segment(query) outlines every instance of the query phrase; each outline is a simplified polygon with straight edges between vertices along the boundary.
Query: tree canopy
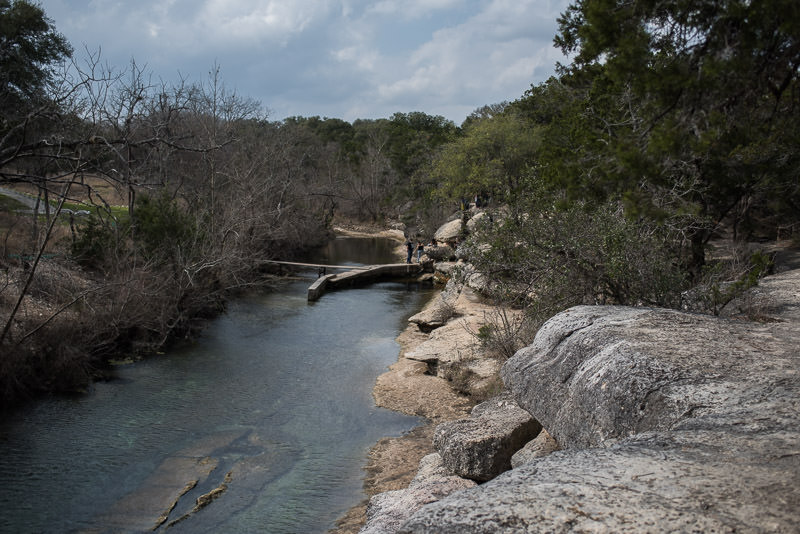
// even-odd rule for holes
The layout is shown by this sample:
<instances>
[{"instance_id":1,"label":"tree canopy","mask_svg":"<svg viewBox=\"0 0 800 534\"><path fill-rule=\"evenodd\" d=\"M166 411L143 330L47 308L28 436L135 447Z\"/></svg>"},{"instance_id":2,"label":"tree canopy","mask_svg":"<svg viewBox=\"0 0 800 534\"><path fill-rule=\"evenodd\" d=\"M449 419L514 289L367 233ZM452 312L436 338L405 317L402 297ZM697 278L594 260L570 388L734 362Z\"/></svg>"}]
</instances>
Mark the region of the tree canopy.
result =
<instances>
[{"instance_id":1,"label":"tree canopy","mask_svg":"<svg viewBox=\"0 0 800 534\"><path fill-rule=\"evenodd\" d=\"M623 2L612 0L578 0L559 19L560 31L555 40L564 52L574 57L572 64L561 68L561 81L574 90L580 103L578 117L584 137L577 166L562 158L558 165L570 168L558 178L574 188L624 196L633 213L644 212L661 216L692 214L701 227L693 238L705 242L719 223L727 219L736 231L740 224L751 224L754 217L798 212L800 173L800 88L797 81L800 64L800 5L788 0L704 0Z\"/></svg>"},{"instance_id":2,"label":"tree canopy","mask_svg":"<svg viewBox=\"0 0 800 534\"><path fill-rule=\"evenodd\" d=\"M49 81L55 64L71 56L72 49L65 37L59 34L41 7L26 0L0 0L0 109L5 116L16 107L41 98Z\"/></svg>"}]
</instances>

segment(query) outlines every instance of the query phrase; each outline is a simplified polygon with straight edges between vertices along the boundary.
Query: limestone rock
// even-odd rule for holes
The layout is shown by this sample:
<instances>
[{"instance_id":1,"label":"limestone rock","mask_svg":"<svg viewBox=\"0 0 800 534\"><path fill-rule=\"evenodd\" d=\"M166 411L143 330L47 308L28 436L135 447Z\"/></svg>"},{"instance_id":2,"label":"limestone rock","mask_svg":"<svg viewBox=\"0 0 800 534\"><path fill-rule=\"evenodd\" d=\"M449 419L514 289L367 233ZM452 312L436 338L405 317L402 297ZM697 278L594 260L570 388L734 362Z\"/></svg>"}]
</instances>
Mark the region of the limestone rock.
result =
<instances>
[{"instance_id":1,"label":"limestone rock","mask_svg":"<svg viewBox=\"0 0 800 534\"><path fill-rule=\"evenodd\" d=\"M434 267L436 272L441 273L446 276L449 277L453 275L455 269L459 264L453 261L444 261L435 263Z\"/></svg>"},{"instance_id":2,"label":"limestone rock","mask_svg":"<svg viewBox=\"0 0 800 534\"><path fill-rule=\"evenodd\" d=\"M536 438L527 443L524 447L513 455L511 459L511 466L515 469L537 458L544 457L559 449L558 443L547 431L543 429Z\"/></svg>"},{"instance_id":3,"label":"limestone rock","mask_svg":"<svg viewBox=\"0 0 800 534\"><path fill-rule=\"evenodd\" d=\"M443 245L432 246L428 246L424 249L427 256L437 262L448 261L455 257L455 250L447 244L441 244Z\"/></svg>"},{"instance_id":4,"label":"limestone rock","mask_svg":"<svg viewBox=\"0 0 800 534\"><path fill-rule=\"evenodd\" d=\"M800 271L792 271L764 279L750 297L757 298L769 321L758 323L696 315L667 310L612 307L577 307L558 315L545 324L530 347L518 352L503 368L503 377L517 401L550 431L564 449L533 460L474 489L462 492L420 509L399 531L404 533L507 532L797 532L800 515L800 349Z\"/></svg>"},{"instance_id":5,"label":"limestone rock","mask_svg":"<svg viewBox=\"0 0 800 534\"><path fill-rule=\"evenodd\" d=\"M444 325L456 313L455 306L459 293L459 289L455 282L449 281L444 290L428 303L422 311L410 317L408 321L417 325L420 330L424 332L429 332Z\"/></svg>"},{"instance_id":6,"label":"limestone rock","mask_svg":"<svg viewBox=\"0 0 800 534\"><path fill-rule=\"evenodd\" d=\"M466 225L467 229L470 233L475 231L476 228L480 225L482 221L486 221L488 216L486 212L482 211L478 211L467 221Z\"/></svg>"},{"instance_id":7,"label":"limestone rock","mask_svg":"<svg viewBox=\"0 0 800 534\"><path fill-rule=\"evenodd\" d=\"M421 362L402 358L390 367L389 371L379 376L372 393L378 406L387 407L405 414L423 416L435 422L462 417L470 407L469 400L453 391L446 381L428 373L428 366Z\"/></svg>"},{"instance_id":8,"label":"limestone rock","mask_svg":"<svg viewBox=\"0 0 800 534\"><path fill-rule=\"evenodd\" d=\"M463 224L461 219L455 219L444 224L435 232L434 237L438 242L447 243L453 243L458 240L462 233L462 228Z\"/></svg>"},{"instance_id":9,"label":"limestone rock","mask_svg":"<svg viewBox=\"0 0 800 534\"><path fill-rule=\"evenodd\" d=\"M733 470L726 455L714 457L725 449L722 443L715 451L682 450L682 436L659 436L648 433L607 449L559 451L510 471L487 483L425 507L410 518L398 532L405 534L507 533L562 532L635 532L648 533L703 532L733 533L748 532L796 532L797 518L796 460L788 457L768 459L761 466L745 465ZM776 464L765 472L763 466L770 462Z\"/></svg>"},{"instance_id":10,"label":"limestone rock","mask_svg":"<svg viewBox=\"0 0 800 534\"><path fill-rule=\"evenodd\" d=\"M424 505L438 500L456 491L476 486L476 482L452 475L443 467L440 455L435 453L423 458L420 462L419 471L407 489L386 492L375 495L370 499L367 509L367 522L360 534L388 534L396 532L401 525L415 512Z\"/></svg>"},{"instance_id":11,"label":"limestone rock","mask_svg":"<svg viewBox=\"0 0 800 534\"><path fill-rule=\"evenodd\" d=\"M767 324L751 323L661 309L585 306L573 308L554 317L541 328L532 345L518 352L503 368L503 378L522 407L533 413L564 448L597 446L610 439L615 440L648 430L667 430L692 414L729 412L732 397L738 403L769 390L797 365L796 341L778 334L778 329Z\"/></svg>"},{"instance_id":12,"label":"limestone rock","mask_svg":"<svg viewBox=\"0 0 800 534\"><path fill-rule=\"evenodd\" d=\"M478 317L472 316L454 318L431 332L429 339L414 349L405 353L405 358L431 363L442 363L457 362L473 359L479 343L473 334L485 323ZM427 325L435 324L431 318ZM424 327L420 327L424 332Z\"/></svg>"},{"instance_id":13,"label":"limestone rock","mask_svg":"<svg viewBox=\"0 0 800 534\"><path fill-rule=\"evenodd\" d=\"M500 398L490 400L476 406L468 418L447 422L438 426L434 435L433 444L441 456L444 466L451 472L459 476L482 482L486 481L511 468L511 456L541 431L541 425L511 399Z\"/></svg>"}]
</instances>

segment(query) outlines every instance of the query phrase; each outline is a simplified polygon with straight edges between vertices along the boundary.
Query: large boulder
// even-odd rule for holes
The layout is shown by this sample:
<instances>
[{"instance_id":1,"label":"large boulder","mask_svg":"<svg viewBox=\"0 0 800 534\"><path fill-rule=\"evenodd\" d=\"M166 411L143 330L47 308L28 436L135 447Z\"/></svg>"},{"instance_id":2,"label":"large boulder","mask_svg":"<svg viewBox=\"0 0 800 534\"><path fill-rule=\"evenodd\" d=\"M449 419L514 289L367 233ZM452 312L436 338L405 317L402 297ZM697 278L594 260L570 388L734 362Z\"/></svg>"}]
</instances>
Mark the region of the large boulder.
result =
<instances>
[{"instance_id":1,"label":"large boulder","mask_svg":"<svg viewBox=\"0 0 800 534\"><path fill-rule=\"evenodd\" d=\"M410 317L408 321L417 325L420 330L424 332L429 332L446 324L456 313L455 305L460 293L460 287L455 281L450 280L442 291L427 304L422 311Z\"/></svg>"},{"instance_id":2,"label":"large boulder","mask_svg":"<svg viewBox=\"0 0 800 534\"><path fill-rule=\"evenodd\" d=\"M800 270L765 278L748 297L761 322L703 316L666 310L611 307L577 307L556 316L542 327L531 346L521 351L504 366L503 377L517 401L551 432L563 449L535 459L480 486L422 508L399 530L404 533L505 532L796 532L800 519L800 308Z\"/></svg>"},{"instance_id":3,"label":"large boulder","mask_svg":"<svg viewBox=\"0 0 800 534\"><path fill-rule=\"evenodd\" d=\"M434 238L441 243L448 243L448 244L456 242L461 236L463 231L463 223L461 219L456 219L446 223L439 227L435 233Z\"/></svg>"},{"instance_id":4,"label":"large boulder","mask_svg":"<svg viewBox=\"0 0 800 534\"><path fill-rule=\"evenodd\" d=\"M455 258L455 250L450 246L446 244L438 245L434 246L425 246L425 254L431 259L437 262L449 261Z\"/></svg>"},{"instance_id":5,"label":"large boulder","mask_svg":"<svg viewBox=\"0 0 800 534\"><path fill-rule=\"evenodd\" d=\"M480 482L484 482L511 468L511 457L541 431L541 425L511 399L502 397L487 401L475 407L469 417L440 424L437 428L433 440L434 446L441 456L443 464L451 473Z\"/></svg>"},{"instance_id":6,"label":"large boulder","mask_svg":"<svg viewBox=\"0 0 800 534\"><path fill-rule=\"evenodd\" d=\"M459 362L473 359L480 348L480 343L475 335L486 322L481 318L471 315L469 316L455 317L448 321L442 326L438 326L430 334L429 339L414 349L406 352L404 357L432 364ZM426 331L433 325L439 325L435 320L439 317L429 317L426 323L420 323L419 327L422 331Z\"/></svg>"},{"instance_id":7,"label":"large boulder","mask_svg":"<svg viewBox=\"0 0 800 534\"><path fill-rule=\"evenodd\" d=\"M761 395L783 381L785 372L795 368L798 362L795 340L782 335L787 330L768 324L726 320L711 316L661 309L585 306L571 309L556 316L542 327L531 346L521 350L504 367L502 376L522 407L533 413L564 448L594 446L649 430L669 430L690 416L713 413L726 414L732 412L731 399L735 395L737 406L752 398L761 402Z\"/></svg>"},{"instance_id":8,"label":"large boulder","mask_svg":"<svg viewBox=\"0 0 800 534\"><path fill-rule=\"evenodd\" d=\"M490 220L490 218L485 211L478 211L467 221L466 225L467 231L471 233L475 231L482 223Z\"/></svg>"}]
</instances>

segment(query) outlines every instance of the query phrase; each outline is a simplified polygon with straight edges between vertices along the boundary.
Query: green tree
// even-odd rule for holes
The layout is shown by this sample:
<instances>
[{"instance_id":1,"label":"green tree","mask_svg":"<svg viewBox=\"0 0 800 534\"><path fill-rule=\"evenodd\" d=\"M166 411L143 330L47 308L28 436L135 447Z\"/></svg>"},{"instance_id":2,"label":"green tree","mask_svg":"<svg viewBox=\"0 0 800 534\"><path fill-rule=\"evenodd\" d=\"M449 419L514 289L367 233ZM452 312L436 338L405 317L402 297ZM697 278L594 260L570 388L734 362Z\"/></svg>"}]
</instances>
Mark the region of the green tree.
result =
<instances>
[{"instance_id":1,"label":"green tree","mask_svg":"<svg viewBox=\"0 0 800 534\"><path fill-rule=\"evenodd\" d=\"M430 160L436 148L453 139L459 133L455 124L441 116L434 116L421 112L401 113L397 112L389 120L389 153L394 169L402 176L410 178L416 171Z\"/></svg>"},{"instance_id":2,"label":"green tree","mask_svg":"<svg viewBox=\"0 0 800 534\"><path fill-rule=\"evenodd\" d=\"M538 148L541 141L540 128L521 118L516 113L503 113L485 118L473 118L465 129L464 136L444 146L432 165L430 172L432 179L439 184L438 195L451 199L471 199L476 195L491 198L501 203L514 202L515 198L526 193L525 179L535 168Z\"/></svg>"},{"instance_id":3,"label":"green tree","mask_svg":"<svg viewBox=\"0 0 800 534\"><path fill-rule=\"evenodd\" d=\"M72 49L65 38L57 32L41 7L26 0L0 0L0 107L4 129L8 127L7 123L9 116L15 116L23 109L30 109L32 103L37 102L46 96L47 84L51 81L54 67L57 63L71 56Z\"/></svg>"},{"instance_id":4,"label":"green tree","mask_svg":"<svg viewBox=\"0 0 800 534\"><path fill-rule=\"evenodd\" d=\"M691 245L688 261L696 274L704 261L703 246L722 222L730 223L735 230L746 231L756 217L766 213L796 218L800 204L800 88L797 81L800 64L800 5L790 0L747 1L743 0L660 1L578 0L559 18L560 30L555 43L574 58L571 65L561 68L561 81L574 91L566 122L555 122L555 135L575 141L572 159L557 151L548 162L552 178L577 195L624 198L630 215L650 215L683 227Z\"/></svg>"}]
</instances>

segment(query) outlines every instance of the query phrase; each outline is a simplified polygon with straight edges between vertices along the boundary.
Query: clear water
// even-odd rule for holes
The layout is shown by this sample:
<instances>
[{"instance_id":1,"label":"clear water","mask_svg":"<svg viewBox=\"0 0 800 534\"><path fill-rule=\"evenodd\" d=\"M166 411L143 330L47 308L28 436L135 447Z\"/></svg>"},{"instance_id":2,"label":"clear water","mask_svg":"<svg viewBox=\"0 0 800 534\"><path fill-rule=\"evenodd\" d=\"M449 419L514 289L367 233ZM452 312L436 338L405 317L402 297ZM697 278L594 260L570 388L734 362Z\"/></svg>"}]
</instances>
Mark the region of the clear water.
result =
<instances>
[{"instance_id":1,"label":"clear water","mask_svg":"<svg viewBox=\"0 0 800 534\"><path fill-rule=\"evenodd\" d=\"M184 484L197 479L197 485L182 497L156 532L226 532L309 533L328 531L342 513L362 500L362 470L369 447L383 436L400 434L416 426L418 420L375 407L371 392L376 377L395 361L399 350L394 340L410 315L420 308L431 292L413 284L385 283L328 293L315 303L307 303L306 290L316 276L316 271L274 293L252 295L231 303L227 313L211 323L197 344L118 369L116 380L96 384L89 394L75 398L44 400L0 423L0 532L137 532L150 530ZM333 263L380 263L394 260L391 241L338 239L315 259ZM196 498L221 486L226 489L211 504L191 514ZM186 514L187 518L166 529L168 523Z\"/></svg>"}]
</instances>

